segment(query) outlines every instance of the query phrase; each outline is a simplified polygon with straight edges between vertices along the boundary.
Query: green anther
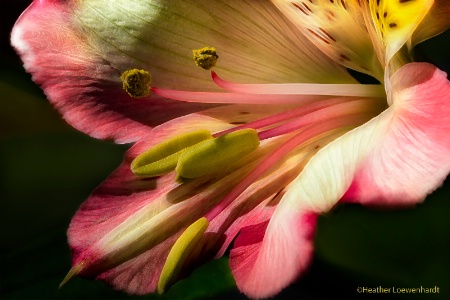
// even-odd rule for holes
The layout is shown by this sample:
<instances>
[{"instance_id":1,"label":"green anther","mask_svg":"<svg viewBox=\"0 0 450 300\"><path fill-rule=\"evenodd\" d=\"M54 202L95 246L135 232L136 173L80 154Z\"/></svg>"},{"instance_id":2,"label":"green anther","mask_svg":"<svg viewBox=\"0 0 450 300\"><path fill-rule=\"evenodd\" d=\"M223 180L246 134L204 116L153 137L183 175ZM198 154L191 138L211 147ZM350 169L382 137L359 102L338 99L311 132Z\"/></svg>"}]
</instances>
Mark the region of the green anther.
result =
<instances>
[{"instance_id":1,"label":"green anther","mask_svg":"<svg viewBox=\"0 0 450 300\"><path fill-rule=\"evenodd\" d=\"M208 220L204 217L202 217L188 227L177 240L171 249L165 262L158 283L157 290L159 294L164 293L169 286L173 284L182 268L185 261L188 256L192 251L209 225Z\"/></svg>"},{"instance_id":2,"label":"green anther","mask_svg":"<svg viewBox=\"0 0 450 300\"><path fill-rule=\"evenodd\" d=\"M210 174L216 173L222 171L244 156L250 153L259 147L259 140L257 131L253 129L244 129L217 137L219 138L204 141L184 151L179 158L176 170L179 177L184 178L195 178Z\"/></svg>"},{"instance_id":3,"label":"green anther","mask_svg":"<svg viewBox=\"0 0 450 300\"><path fill-rule=\"evenodd\" d=\"M196 65L205 70L208 70L215 66L216 63L219 57L217 54L216 49L213 47L204 47L204 48L193 50L193 57Z\"/></svg>"},{"instance_id":4,"label":"green anther","mask_svg":"<svg viewBox=\"0 0 450 300\"><path fill-rule=\"evenodd\" d=\"M132 97L138 98L139 97L144 97L148 95L150 91L151 76L149 72L144 70L132 69L126 71L122 73L121 77L120 77L123 84L123 89Z\"/></svg>"},{"instance_id":5,"label":"green anther","mask_svg":"<svg viewBox=\"0 0 450 300\"><path fill-rule=\"evenodd\" d=\"M212 139L211 133L207 130L199 130L196 131L176 136L159 144L137 156L131 163L131 169L134 174L149 177L159 176L174 170L180 156L184 150L205 140Z\"/></svg>"}]
</instances>

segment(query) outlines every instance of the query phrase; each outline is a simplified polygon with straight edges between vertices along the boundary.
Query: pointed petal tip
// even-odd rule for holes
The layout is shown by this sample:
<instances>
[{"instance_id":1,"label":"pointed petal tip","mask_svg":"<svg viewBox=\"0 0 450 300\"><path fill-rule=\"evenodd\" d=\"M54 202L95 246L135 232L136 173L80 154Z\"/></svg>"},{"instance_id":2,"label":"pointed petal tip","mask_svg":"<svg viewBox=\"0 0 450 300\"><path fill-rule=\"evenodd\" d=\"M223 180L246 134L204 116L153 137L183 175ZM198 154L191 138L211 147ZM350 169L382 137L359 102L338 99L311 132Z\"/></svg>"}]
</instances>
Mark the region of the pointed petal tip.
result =
<instances>
[{"instance_id":1,"label":"pointed petal tip","mask_svg":"<svg viewBox=\"0 0 450 300\"><path fill-rule=\"evenodd\" d=\"M69 271L58 287L60 289L71 279L75 276L77 276L83 269L83 264L76 264L78 265L74 265Z\"/></svg>"}]
</instances>

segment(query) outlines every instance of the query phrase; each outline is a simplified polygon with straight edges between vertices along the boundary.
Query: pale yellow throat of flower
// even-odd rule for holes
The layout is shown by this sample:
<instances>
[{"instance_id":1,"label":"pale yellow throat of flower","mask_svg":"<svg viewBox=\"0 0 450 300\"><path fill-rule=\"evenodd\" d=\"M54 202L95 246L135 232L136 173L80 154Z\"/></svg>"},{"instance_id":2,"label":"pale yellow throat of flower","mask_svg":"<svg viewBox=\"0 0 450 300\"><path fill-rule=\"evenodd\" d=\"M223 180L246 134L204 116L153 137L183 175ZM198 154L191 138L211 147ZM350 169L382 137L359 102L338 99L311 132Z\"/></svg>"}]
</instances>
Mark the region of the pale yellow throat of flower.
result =
<instances>
[{"instance_id":1,"label":"pale yellow throat of flower","mask_svg":"<svg viewBox=\"0 0 450 300\"><path fill-rule=\"evenodd\" d=\"M368 74L382 81L383 77L383 70L374 50L370 36L366 28L365 20L361 12L361 8L357 0L304 0L298 1L272 0L277 7L286 15L311 42L325 54L338 63L348 68L364 73Z\"/></svg>"},{"instance_id":2,"label":"pale yellow throat of flower","mask_svg":"<svg viewBox=\"0 0 450 300\"><path fill-rule=\"evenodd\" d=\"M387 66L391 60L405 44L410 48L412 35L429 11L433 4L434 0L372 0L365 3L365 7L364 11L369 30L379 59ZM408 54L411 49L407 49Z\"/></svg>"},{"instance_id":3,"label":"pale yellow throat of flower","mask_svg":"<svg viewBox=\"0 0 450 300\"><path fill-rule=\"evenodd\" d=\"M277 7L301 30L306 37L323 52L337 62L348 68L371 75L380 81L384 80L385 69L389 62L405 43L409 45L412 34L428 12L434 0L321 0L299 0L295 1L277 0L272 0Z\"/></svg>"}]
</instances>

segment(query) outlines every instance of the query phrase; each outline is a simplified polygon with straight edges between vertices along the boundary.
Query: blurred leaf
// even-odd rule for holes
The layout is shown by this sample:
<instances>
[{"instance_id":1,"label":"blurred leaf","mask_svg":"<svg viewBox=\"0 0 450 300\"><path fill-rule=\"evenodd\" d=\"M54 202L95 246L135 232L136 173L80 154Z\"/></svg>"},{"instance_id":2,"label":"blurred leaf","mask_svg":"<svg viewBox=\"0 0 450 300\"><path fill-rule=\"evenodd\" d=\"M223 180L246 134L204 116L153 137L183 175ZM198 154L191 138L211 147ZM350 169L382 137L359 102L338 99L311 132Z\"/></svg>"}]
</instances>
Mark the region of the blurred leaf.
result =
<instances>
[{"instance_id":1,"label":"blurred leaf","mask_svg":"<svg viewBox=\"0 0 450 300\"><path fill-rule=\"evenodd\" d=\"M412 209L391 211L381 211L373 210L356 205L341 206L335 211L326 216L320 217L316 239L316 252L319 257L340 268L358 279L367 286L374 287L380 286L389 287L440 287L440 294L391 294L388 298L396 296L401 299L450 299L450 292L447 287L450 279L450 224L448 216L450 215L450 194L449 181L444 186L428 197L424 203Z\"/></svg>"}]
</instances>

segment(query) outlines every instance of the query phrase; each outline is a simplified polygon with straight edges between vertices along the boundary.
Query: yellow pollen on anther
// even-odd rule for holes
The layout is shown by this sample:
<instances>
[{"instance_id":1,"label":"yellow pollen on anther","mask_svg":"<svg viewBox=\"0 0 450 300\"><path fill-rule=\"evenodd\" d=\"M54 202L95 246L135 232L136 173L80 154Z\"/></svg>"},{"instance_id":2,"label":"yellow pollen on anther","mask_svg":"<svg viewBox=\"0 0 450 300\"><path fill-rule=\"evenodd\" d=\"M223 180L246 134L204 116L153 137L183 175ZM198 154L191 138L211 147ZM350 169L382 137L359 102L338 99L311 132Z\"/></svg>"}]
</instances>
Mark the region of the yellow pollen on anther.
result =
<instances>
[{"instance_id":1,"label":"yellow pollen on anther","mask_svg":"<svg viewBox=\"0 0 450 300\"><path fill-rule=\"evenodd\" d=\"M200 49L193 50L193 57L196 65L205 70L208 70L215 66L216 63L219 57L214 47L204 47Z\"/></svg>"},{"instance_id":2,"label":"yellow pollen on anther","mask_svg":"<svg viewBox=\"0 0 450 300\"><path fill-rule=\"evenodd\" d=\"M134 69L124 71L120 77L123 84L123 89L132 97L138 98L139 97L144 97L148 95L150 91L151 76L150 73L144 70Z\"/></svg>"}]
</instances>

